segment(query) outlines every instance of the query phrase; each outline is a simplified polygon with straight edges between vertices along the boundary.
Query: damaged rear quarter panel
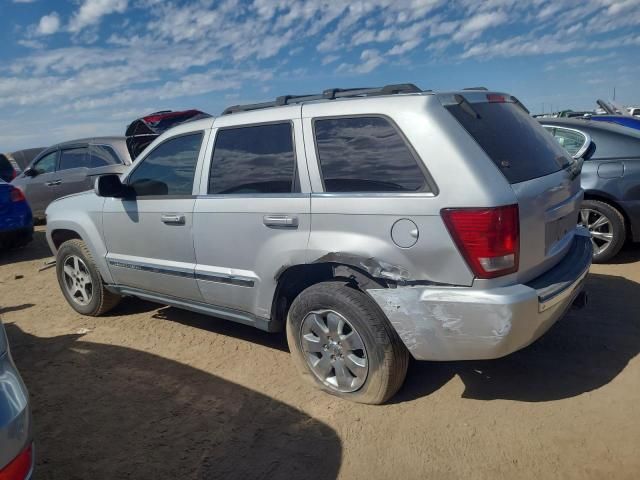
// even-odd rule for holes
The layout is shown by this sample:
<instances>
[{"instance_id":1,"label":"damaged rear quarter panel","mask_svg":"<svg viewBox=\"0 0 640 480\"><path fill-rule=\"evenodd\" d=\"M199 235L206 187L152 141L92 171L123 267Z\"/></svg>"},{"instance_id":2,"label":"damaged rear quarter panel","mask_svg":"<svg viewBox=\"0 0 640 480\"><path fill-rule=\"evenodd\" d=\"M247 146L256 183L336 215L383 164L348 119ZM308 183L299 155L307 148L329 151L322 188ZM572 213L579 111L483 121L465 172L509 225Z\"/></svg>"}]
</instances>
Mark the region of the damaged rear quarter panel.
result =
<instances>
[{"instance_id":1,"label":"damaged rear quarter panel","mask_svg":"<svg viewBox=\"0 0 640 480\"><path fill-rule=\"evenodd\" d=\"M373 211L384 211L384 204L400 202L405 205L398 205L398 211L407 210L406 205L415 204L407 213L413 213L417 199L401 198L386 199L376 198L351 198L347 201L336 198L312 198L313 219L308 252L309 263L321 261L344 263L360 268L374 277L397 281L421 281L469 286L473 283L473 276L452 241L439 215L430 216L420 215L373 214ZM419 228L419 238L412 248L401 248L394 244L391 238L391 230L394 223L401 218L411 218ZM329 213L327 209L335 205L337 210L336 200L342 203L341 209L347 208L355 203L368 202L368 208L372 211L370 215ZM339 261L340 257L357 261ZM366 262L359 267L358 262Z\"/></svg>"}]
</instances>

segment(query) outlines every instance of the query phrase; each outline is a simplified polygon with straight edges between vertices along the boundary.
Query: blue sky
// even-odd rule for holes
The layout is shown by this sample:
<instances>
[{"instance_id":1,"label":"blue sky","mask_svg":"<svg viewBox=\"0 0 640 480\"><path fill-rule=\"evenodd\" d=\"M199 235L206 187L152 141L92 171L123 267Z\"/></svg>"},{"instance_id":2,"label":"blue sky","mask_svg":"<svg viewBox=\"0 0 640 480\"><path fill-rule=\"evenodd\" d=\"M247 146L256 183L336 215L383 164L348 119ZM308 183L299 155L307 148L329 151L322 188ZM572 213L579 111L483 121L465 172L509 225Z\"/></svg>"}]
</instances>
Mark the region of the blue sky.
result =
<instances>
[{"instance_id":1,"label":"blue sky","mask_svg":"<svg viewBox=\"0 0 640 480\"><path fill-rule=\"evenodd\" d=\"M216 115L230 104L268 100L280 95L317 92L330 87L375 86L389 83L412 82L426 89L448 90L480 85L514 94L534 112L556 108L593 109L596 98L611 98L614 86L619 103L640 105L640 0L385 0L367 1L323 0L183 1L133 0L0 0L0 152L94 135L121 134L132 119L157 110L197 108Z\"/></svg>"}]
</instances>

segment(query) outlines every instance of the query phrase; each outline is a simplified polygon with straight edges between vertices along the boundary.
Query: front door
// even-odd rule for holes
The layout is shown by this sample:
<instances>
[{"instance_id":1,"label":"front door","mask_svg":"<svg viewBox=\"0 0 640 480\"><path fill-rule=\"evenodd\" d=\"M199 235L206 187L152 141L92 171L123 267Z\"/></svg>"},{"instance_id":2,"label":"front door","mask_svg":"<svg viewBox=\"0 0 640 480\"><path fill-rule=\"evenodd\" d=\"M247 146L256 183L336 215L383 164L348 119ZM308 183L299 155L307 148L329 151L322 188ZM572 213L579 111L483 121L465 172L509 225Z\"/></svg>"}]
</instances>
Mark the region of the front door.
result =
<instances>
[{"instance_id":1,"label":"front door","mask_svg":"<svg viewBox=\"0 0 640 480\"><path fill-rule=\"evenodd\" d=\"M140 161L124 181L135 191L135 196L125 199L109 198L105 201L103 219L104 236L108 252L107 260L113 279L117 284L163 295L198 301L202 299L197 286L194 273L195 257L192 237L194 200L193 189L195 171L202 144L206 137L205 132L200 131L170 137L156 147Z\"/></svg>"},{"instance_id":2,"label":"front door","mask_svg":"<svg viewBox=\"0 0 640 480\"><path fill-rule=\"evenodd\" d=\"M32 167L37 175L20 179L19 184L23 190L35 217L43 217L46 208L51 201L57 197L57 190L59 186L56 170L57 165L58 151L56 150L46 154L38 160Z\"/></svg>"},{"instance_id":3,"label":"front door","mask_svg":"<svg viewBox=\"0 0 640 480\"><path fill-rule=\"evenodd\" d=\"M196 277L205 302L267 319L270 315L277 274L285 266L305 263L307 246L310 230L310 194L300 119L300 107L292 107L283 112L278 112L279 118L272 118L275 112L263 112L265 123L250 125L233 125L233 116L217 118L207 154L210 164L206 163L200 188L201 194L196 201L194 212L194 244L197 258Z\"/></svg>"}]
</instances>

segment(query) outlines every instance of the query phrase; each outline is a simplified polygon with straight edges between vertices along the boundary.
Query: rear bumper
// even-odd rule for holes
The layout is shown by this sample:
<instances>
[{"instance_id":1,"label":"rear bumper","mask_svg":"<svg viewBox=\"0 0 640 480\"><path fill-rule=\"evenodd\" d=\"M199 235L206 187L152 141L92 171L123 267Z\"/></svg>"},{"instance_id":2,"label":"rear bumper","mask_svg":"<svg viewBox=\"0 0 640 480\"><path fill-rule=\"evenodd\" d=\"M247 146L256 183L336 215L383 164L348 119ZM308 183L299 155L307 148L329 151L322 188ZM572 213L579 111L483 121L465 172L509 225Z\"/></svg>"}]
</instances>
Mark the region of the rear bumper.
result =
<instances>
[{"instance_id":1,"label":"rear bumper","mask_svg":"<svg viewBox=\"0 0 640 480\"><path fill-rule=\"evenodd\" d=\"M22 452L31 443L31 416L27 391L9 353L0 355L0 471Z\"/></svg>"},{"instance_id":2,"label":"rear bumper","mask_svg":"<svg viewBox=\"0 0 640 480\"><path fill-rule=\"evenodd\" d=\"M570 250L562 261L553 268L529 283L484 290L462 287L434 287L414 286L391 289L372 289L367 291L383 310L413 357L419 360L466 360L499 358L525 347L540 337L559 319L564 315L582 289L584 280L591 264L592 248L588 232L580 228Z\"/></svg>"}]
</instances>

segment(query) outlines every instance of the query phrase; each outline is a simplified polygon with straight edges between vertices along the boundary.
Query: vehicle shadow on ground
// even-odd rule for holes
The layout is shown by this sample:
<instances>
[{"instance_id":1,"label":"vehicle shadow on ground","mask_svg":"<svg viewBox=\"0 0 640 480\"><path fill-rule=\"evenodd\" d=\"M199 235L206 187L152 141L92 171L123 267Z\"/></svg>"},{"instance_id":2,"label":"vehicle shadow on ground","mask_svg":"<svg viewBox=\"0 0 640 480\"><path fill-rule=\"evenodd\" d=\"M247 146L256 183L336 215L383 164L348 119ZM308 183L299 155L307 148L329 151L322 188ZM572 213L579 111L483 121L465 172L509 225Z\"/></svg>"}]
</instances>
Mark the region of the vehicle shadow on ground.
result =
<instances>
[{"instance_id":1,"label":"vehicle shadow on ground","mask_svg":"<svg viewBox=\"0 0 640 480\"><path fill-rule=\"evenodd\" d=\"M241 340L257 344L278 350L287 352L289 351L284 333L271 333L263 331L251 326L240 324L225 320L195 313L172 307L164 307L152 315L153 318L175 322L192 327L209 331L220 335L231 336Z\"/></svg>"},{"instance_id":2,"label":"vehicle shadow on ground","mask_svg":"<svg viewBox=\"0 0 640 480\"><path fill-rule=\"evenodd\" d=\"M627 243L623 248L615 257L606 263L610 265L634 263L640 261L640 243Z\"/></svg>"},{"instance_id":3,"label":"vehicle shadow on ground","mask_svg":"<svg viewBox=\"0 0 640 480\"><path fill-rule=\"evenodd\" d=\"M590 274L586 286L589 296L589 304L584 310L572 310L538 341L525 349L500 359L487 361L447 362L413 362L404 387L393 401L398 402L408 401L433 393L456 375L460 376L465 386L463 397L482 400L505 399L530 402L551 401L575 396L601 387L612 381L640 351L640 285L623 277L594 274Z\"/></svg>"},{"instance_id":4,"label":"vehicle shadow on ground","mask_svg":"<svg viewBox=\"0 0 640 480\"><path fill-rule=\"evenodd\" d=\"M40 478L134 478L138 479L177 478L199 479L296 478L323 479L336 478L342 459L341 441L333 429L302 412L271 398L213 375L173 361L132 349L83 341L81 335L66 335L50 338L41 338L26 333L14 324L7 324L6 328L15 360L30 391L37 448L36 475Z\"/></svg>"},{"instance_id":5,"label":"vehicle shadow on ground","mask_svg":"<svg viewBox=\"0 0 640 480\"><path fill-rule=\"evenodd\" d=\"M36 230L34 233L33 241L24 247L7 249L0 249L0 266L18 262L24 262L48 258L52 257L52 253L47 244L44 230Z\"/></svg>"}]
</instances>

